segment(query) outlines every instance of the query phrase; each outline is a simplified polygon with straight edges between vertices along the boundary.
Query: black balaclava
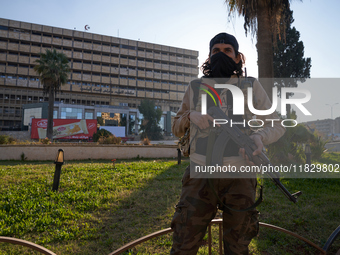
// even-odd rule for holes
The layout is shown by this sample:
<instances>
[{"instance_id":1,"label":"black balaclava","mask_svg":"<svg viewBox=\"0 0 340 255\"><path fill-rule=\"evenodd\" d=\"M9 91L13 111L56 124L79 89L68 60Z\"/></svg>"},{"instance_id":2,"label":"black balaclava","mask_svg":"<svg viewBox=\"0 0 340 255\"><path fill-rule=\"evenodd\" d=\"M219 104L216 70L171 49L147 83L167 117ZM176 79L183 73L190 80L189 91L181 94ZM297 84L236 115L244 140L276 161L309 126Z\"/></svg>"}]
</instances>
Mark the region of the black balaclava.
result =
<instances>
[{"instance_id":1,"label":"black balaclava","mask_svg":"<svg viewBox=\"0 0 340 255\"><path fill-rule=\"evenodd\" d=\"M224 53L223 52L219 52L210 57L210 62L212 74L213 77L218 77L222 78L226 77L230 78L238 68L238 66L233 59L228 56Z\"/></svg>"},{"instance_id":2,"label":"black balaclava","mask_svg":"<svg viewBox=\"0 0 340 255\"><path fill-rule=\"evenodd\" d=\"M240 65L242 65L241 60L240 63L236 64L235 61L224 53L220 52L215 54L210 58L211 73L213 77L219 77L228 78L240 69ZM236 56L238 53L239 46L235 37L229 34L225 33L220 33L210 40L210 52L215 44L221 43L228 44L232 45L234 49Z\"/></svg>"}]
</instances>

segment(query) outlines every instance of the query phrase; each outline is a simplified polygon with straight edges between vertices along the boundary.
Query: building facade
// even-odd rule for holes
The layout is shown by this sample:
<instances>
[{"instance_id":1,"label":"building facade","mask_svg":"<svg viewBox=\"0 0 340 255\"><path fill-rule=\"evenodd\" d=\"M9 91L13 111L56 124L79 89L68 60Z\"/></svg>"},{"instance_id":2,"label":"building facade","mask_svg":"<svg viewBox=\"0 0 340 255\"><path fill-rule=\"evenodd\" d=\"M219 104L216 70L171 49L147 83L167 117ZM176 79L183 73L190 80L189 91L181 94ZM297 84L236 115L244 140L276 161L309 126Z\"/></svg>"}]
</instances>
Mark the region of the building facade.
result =
<instances>
[{"instance_id":1,"label":"building facade","mask_svg":"<svg viewBox=\"0 0 340 255\"><path fill-rule=\"evenodd\" d=\"M22 104L39 103L48 101L48 96L43 94L42 85L37 74L33 69L35 62L46 49L55 49L65 54L69 59L71 70L68 83L61 87L61 91L56 96L55 116L62 118L69 117L61 111L61 104L67 105L71 108L86 109L86 105L89 110L76 114L85 118L95 118L100 115L105 116L115 113L127 114L131 111L134 116L142 99L154 100L157 106L161 108L163 112L178 110L188 82L198 76L198 51L144 42L78 31L5 19L0 19L0 130L21 129L23 116ZM103 114L98 114L97 108L103 109Z\"/></svg>"},{"instance_id":2,"label":"building facade","mask_svg":"<svg viewBox=\"0 0 340 255\"><path fill-rule=\"evenodd\" d=\"M334 119L327 119L311 121L305 122L304 124L308 126L310 129L315 130L315 129L324 136L327 137L331 137L332 135L340 133L340 117L338 117Z\"/></svg>"}]
</instances>

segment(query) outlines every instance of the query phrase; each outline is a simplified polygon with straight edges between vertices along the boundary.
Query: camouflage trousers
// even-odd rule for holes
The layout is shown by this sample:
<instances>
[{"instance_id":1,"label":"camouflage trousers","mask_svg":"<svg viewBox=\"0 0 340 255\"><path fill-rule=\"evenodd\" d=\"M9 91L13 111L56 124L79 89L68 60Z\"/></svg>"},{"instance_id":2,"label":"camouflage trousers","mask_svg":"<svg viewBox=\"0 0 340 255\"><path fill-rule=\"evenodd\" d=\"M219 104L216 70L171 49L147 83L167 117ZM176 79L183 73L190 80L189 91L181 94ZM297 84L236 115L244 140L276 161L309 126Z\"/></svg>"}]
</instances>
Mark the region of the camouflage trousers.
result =
<instances>
[{"instance_id":1,"label":"camouflage trousers","mask_svg":"<svg viewBox=\"0 0 340 255\"><path fill-rule=\"evenodd\" d=\"M210 221L215 217L218 208L223 210L223 232L224 254L249 254L248 246L253 237L257 235L259 230L258 215L258 211L254 210L243 212L236 212L220 206L218 199L211 189L213 187L224 204L231 208L238 209L244 209L254 204L256 192L257 179L212 179L212 187L209 184L208 179L190 178L190 167L187 167L182 180L182 191L180 200L176 207L176 211L170 226L174 230L173 237L173 245L170 254L191 255L196 254L200 246Z\"/></svg>"}]
</instances>

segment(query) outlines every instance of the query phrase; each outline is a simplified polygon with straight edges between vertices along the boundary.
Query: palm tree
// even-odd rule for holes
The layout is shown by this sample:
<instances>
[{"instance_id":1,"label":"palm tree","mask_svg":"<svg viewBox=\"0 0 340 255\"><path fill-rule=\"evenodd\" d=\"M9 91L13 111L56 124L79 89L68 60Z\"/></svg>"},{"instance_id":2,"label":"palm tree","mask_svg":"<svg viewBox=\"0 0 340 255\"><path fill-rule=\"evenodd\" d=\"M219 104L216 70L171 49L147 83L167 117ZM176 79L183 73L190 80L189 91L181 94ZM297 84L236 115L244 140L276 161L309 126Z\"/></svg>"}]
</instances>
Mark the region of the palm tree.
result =
<instances>
[{"instance_id":1,"label":"palm tree","mask_svg":"<svg viewBox=\"0 0 340 255\"><path fill-rule=\"evenodd\" d=\"M247 36L248 29L253 35L257 34L257 43L256 45L258 53L258 72L259 78L270 99L272 98L273 77L274 73L273 68L273 43L276 44L276 35L280 34L280 30L286 31L283 26L287 23L283 21L288 16L284 14L289 10L289 0L225 0L226 4L228 8L229 16L236 13L240 16L244 16L244 28Z\"/></svg>"},{"instance_id":2,"label":"palm tree","mask_svg":"<svg viewBox=\"0 0 340 255\"><path fill-rule=\"evenodd\" d=\"M40 53L40 58L34 62L37 64L33 69L40 75L40 80L43 86L43 90L44 94L49 96L48 107L47 137L53 141L53 114L55 94L59 91L61 86L67 82L69 72L70 72L69 62L66 55L62 53L56 51L55 49L51 50L47 49L45 53Z\"/></svg>"}]
</instances>

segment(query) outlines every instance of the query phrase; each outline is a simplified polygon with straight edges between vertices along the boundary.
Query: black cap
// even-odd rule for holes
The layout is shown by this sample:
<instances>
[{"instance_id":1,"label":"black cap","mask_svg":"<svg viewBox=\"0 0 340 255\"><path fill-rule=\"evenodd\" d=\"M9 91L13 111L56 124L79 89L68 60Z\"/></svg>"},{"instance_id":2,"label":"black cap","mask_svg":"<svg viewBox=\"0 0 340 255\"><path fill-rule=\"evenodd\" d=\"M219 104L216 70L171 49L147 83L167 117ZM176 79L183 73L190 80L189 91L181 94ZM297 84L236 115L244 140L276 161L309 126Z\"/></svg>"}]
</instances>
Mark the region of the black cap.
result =
<instances>
[{"instance_id":1,"label":"black cap","mask_svg":"<svg viewBox=\"0 0 340 255\"><path fill-rule=\"evenodd\" d=\"M211 50L215 44L221 43L228 44L232 45L236 53L238 53L238 50L239 46L237 41L235 37L234 36L223 32L218 34L214 37L211 39L210 44L210 52Z\"/></svg>"}]
</instances>

